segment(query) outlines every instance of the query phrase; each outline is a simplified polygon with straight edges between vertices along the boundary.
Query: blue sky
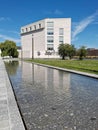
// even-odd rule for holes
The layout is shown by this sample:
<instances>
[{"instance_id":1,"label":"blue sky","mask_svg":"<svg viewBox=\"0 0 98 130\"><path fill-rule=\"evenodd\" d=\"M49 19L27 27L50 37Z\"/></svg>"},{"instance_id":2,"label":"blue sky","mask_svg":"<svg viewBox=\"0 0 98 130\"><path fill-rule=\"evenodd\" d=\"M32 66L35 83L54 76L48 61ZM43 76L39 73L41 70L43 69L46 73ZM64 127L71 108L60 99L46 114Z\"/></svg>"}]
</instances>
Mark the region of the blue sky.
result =
<instances>
[{"instance_id":1,"label":"blue sky","mask_svg":"<svg viewBox=\"0 0 98 130\"><path fill-rule=\"evenodd\" d=\"M89 48L98 48L98 1L96 0L0 0L0 42L1 42L7 39L15 41L18 44L16 45L20 45L20 28L25 25L36 21L41 19L48 18L61 18L63 17L68 18L72 18L72 44L74 44L77 48L83 45L84 45Z\"/></svg>"}]
</instances>

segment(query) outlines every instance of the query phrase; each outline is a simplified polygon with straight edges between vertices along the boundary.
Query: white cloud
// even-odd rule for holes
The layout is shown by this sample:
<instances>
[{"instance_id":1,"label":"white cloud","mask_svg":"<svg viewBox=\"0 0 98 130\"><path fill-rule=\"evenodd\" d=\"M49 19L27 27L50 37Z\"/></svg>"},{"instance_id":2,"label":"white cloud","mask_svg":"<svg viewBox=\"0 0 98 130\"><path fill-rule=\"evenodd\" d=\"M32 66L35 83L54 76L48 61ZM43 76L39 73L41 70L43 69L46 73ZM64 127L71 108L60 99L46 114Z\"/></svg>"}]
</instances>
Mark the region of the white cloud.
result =
<instances>
[{"instance_id":1,"label":"white cloud","mask_svg":"<svg viewBox=\"0 0 98 130\"><path fill-rule=\"evenodd\" d=\"M9 21L12 20L8 17L0 17L0 21Z\"/></svg>"},{"instance_id":2,"label":"white cloud","mask_svg":"<svg viewBox=\"0 0 98 130\"><path fill-rule=\"evenodd\" d=\"M76 39L77 35L84 31L86 28L87 27L93 22L95 21L98 15L98 9L95 13L89 16L78 23L77 22L72 33L72 41L74 41Z\"/></svg>"},{"instance_id":3,"label":"white cloud","mask_svg":"<svg viewBox=\"0 0 98 130\"><path fill-rule=\"evenodd\" d=\"M74 42L78 40L79 38L78 37L74 37L73 39L72 37L72 42Z\"/></svg>"},{"instance_id":4,"label":"white cloud","mask_svg":"<svg viewBox=\"0 0 98 130\"><path fill-rule=\"evenodd\" d=\"M0 34L0 38L2 38L4 40L9 40L13 41L17 43L20 43L20 39L11 37L4 35Z\"/></svg>"}]
</instances>

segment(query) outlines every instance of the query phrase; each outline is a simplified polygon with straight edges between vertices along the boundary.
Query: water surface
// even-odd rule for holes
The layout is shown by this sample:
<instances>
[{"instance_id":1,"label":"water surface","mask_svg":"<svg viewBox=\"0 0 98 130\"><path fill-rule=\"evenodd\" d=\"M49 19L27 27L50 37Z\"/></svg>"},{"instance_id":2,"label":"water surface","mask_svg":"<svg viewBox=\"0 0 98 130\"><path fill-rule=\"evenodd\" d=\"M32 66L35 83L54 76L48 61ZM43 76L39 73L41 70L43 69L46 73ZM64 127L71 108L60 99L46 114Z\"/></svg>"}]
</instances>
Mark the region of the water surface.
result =
<instances>
[{"instance_id":1,"label":"water surface","mask_svg":"<svg viewBox=\"0 0 98 130\"><path fill-rule=\"evenodd\" d=\"M12 61L14 62L5 63L8 72L17 98L18 103L28 130L98 130L98 80L96 79L83 76L66 72L61 71L54 69L49 68L40 66L33 64L24 62Z\"/></svg>"}]
</instances>

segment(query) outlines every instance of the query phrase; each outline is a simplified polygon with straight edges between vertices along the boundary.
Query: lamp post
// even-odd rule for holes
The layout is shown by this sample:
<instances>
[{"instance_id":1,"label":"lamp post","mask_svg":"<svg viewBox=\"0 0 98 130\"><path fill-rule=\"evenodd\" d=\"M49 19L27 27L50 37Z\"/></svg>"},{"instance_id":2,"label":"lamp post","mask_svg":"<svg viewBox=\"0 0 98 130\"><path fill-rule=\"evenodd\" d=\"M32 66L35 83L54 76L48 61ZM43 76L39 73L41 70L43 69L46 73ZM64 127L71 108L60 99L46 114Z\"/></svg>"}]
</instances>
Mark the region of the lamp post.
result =
<instances>
[{"instance_id":1,"label":"lamp post","mask_svg":"<svg viewBox=\"0 0 98 130\"><path fill-rule=\"evenodd\" d=\"M32 33L32 60L34 57L34 35Z\"/></svg>"}]
</instances>

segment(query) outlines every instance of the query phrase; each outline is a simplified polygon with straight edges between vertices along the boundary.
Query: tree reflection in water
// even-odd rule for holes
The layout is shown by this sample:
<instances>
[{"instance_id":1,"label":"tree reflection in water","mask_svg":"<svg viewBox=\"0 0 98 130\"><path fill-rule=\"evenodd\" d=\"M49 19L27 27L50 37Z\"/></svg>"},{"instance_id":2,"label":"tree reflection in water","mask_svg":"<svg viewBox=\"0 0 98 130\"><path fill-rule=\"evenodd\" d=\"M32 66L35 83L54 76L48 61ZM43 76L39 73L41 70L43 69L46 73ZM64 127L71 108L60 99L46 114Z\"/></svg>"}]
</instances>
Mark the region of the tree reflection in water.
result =
<instances>
[{"instance_id":1,"label":"tree reflection in water","mask_svg":"<svg viewBox=\"0 0 98 130\"><path fill-rule=\"evenodd\" d=\"M19 62L17 61L5 61L5 65L7 70L10 75L14 75L18 72L17 71L19 65Z\"/></svg>"}]
</instances>

